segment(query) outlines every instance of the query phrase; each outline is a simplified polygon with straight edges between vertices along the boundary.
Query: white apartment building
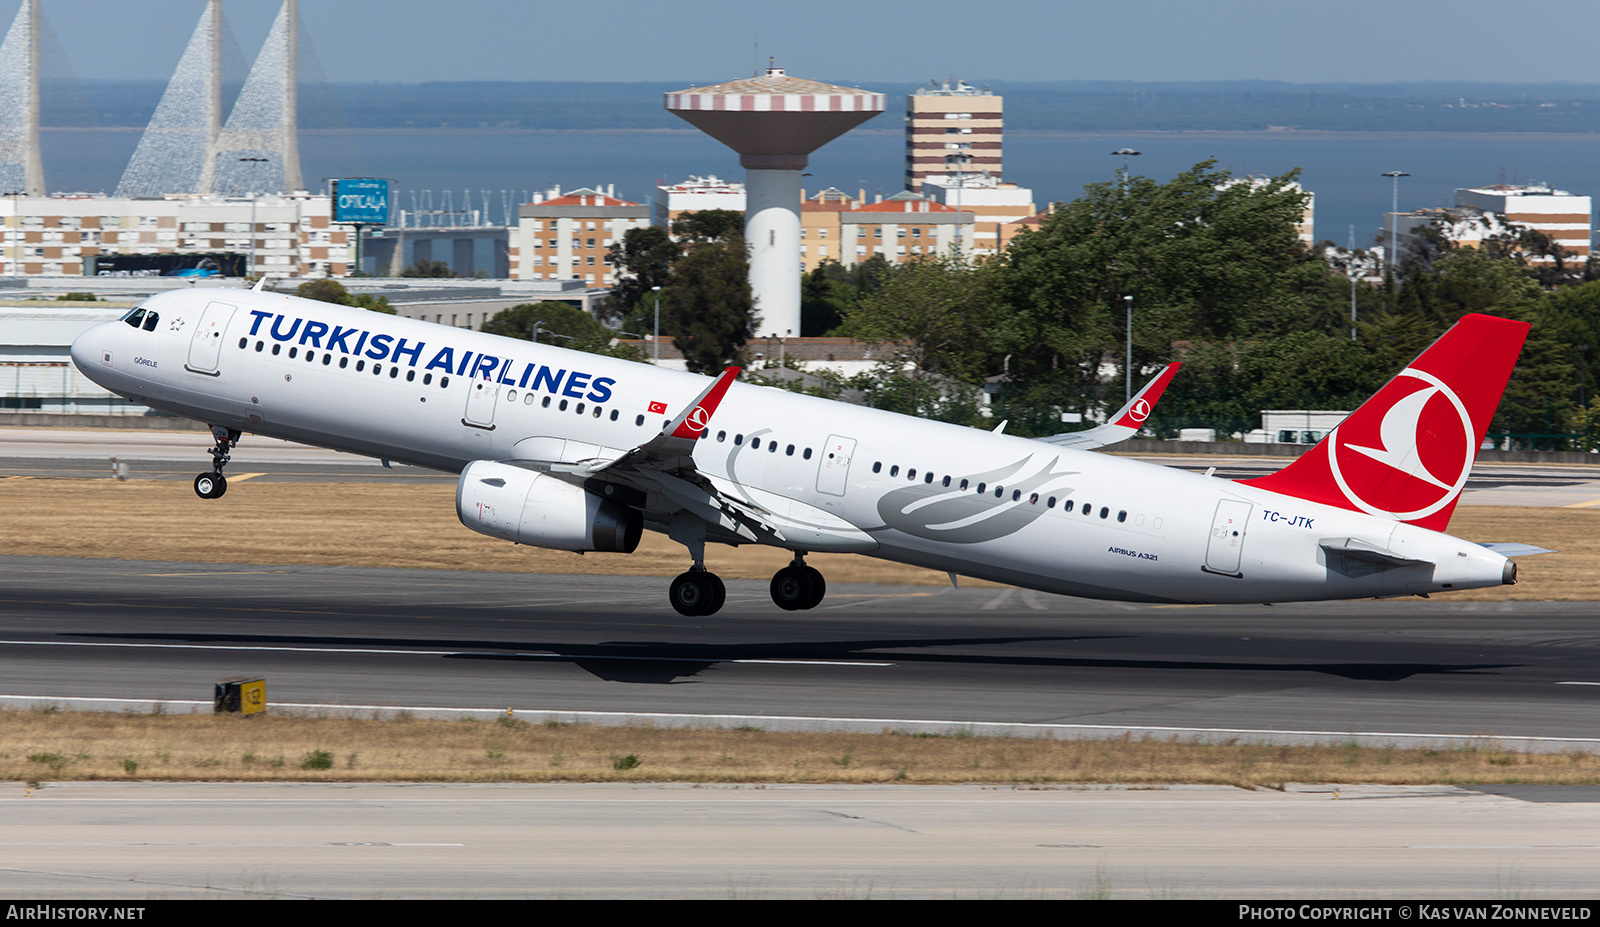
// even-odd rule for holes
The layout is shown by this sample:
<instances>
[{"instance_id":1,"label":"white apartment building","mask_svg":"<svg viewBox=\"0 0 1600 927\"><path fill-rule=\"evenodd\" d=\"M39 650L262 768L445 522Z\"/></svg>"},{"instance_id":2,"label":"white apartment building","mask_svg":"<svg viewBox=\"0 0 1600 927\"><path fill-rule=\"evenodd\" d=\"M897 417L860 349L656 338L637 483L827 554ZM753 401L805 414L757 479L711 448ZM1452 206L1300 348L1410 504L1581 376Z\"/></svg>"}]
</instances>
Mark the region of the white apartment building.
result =
<instances>
[{"instance_id":1,"label":"white apartment building","mask_svg":"<svg viewBox=\"0 0 1600 927\"><path fill-rule=\"evenodd\" d=\"M300 277L343 276L350 270L350 228L332 223L330 196L304 193L233 198L219 195L179 194L156 198L123 198L100 195L0 196L0 276L84 276L101 255L197 254L227 252L245 255L257 274Z\"/></svg>"},{"instance_id":2,"label":"white apartment building","mask_svg":"<svg viewBox=\"0 0 1600 927\"><path fill-rule=\"evenodd\" d=\"M989 175L967 175L960 177L928 177L923 180L922 191L927 198L950 207L960 212L972 214L970 237L962 242L961 252L967 256L986 257L1002 252L1020 226L1016 224L1037 214L1032 190Z\"/></svg>"},{"instance_id":3,"label":"white apartment building","mask_svg":"<svg viewBox=\"0 0 1600 927\"><path fill-rule=\"evenodd\" d=\"M1579 264L1588 259L1591 249L1593 204L1591 196L1579 196L1544 185L1513 185L1500 184L1485 187L1456 189L1456 207L1500 216L1504 220L1538 230L1548 235ZM1550 260L1547 256L1530 255L1528 260L1536 262Z\"/></svg>"},{"instance_id":4,"label":"white apartment building","mask_svg":"<svg viewBox=\"0 0 1600 927\"><path fill-rule=\"evenodd\" d=\"M693 176L683 183L657 187L652 218L653 224L669 230L672 221L683 213L717 209L744 213L746 209L746 192L743 183L725 181L713 175Z\"/></svg>"}]
</instances>

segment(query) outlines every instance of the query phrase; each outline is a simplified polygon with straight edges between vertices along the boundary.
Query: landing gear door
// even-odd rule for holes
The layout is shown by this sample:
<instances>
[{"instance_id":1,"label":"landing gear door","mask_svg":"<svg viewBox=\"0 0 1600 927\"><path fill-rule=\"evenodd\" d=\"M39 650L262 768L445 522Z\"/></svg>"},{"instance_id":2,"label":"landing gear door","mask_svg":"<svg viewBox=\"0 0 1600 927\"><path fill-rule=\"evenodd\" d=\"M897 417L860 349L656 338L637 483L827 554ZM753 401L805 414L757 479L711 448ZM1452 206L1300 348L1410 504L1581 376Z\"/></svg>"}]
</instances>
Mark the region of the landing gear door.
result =
<instances>
[{"instance_id":1,"label":"landing gear door","mask_svg":"<svg viewBox=\"0 0 1600 927\"><path fill-rule=\"evenodd\" d=\"M223 336L228 324L236 310L235 306L219 302L211 302L204 309L201 318L192 335L186 367L189 371L217 376Z\"/></svg>"},{"instance_id":2,"label":"landing gear door","mask_svg":"<svg viewBox=\"0 0 1600 927\"><path fill-rule=\"evenodd\" d=\"M1241 576L1242 547L1252 506L1247 502L1226 499L1219 502L1214 518L1207 549L1205 567L1206 571L1233 576Z\"/></svg>"},{"instance_id":3,"label":"landing gear door","mask_svg":"<svg viewBox=\"0 0 1600 927\"><path fill-rule=\"evenodd\" d=\"M817 490L822 493L841 497L845 494L851 458L855 449L856 439L836 435L829 437L822 451L817 482Z\"/></svg>"}]
</instances>

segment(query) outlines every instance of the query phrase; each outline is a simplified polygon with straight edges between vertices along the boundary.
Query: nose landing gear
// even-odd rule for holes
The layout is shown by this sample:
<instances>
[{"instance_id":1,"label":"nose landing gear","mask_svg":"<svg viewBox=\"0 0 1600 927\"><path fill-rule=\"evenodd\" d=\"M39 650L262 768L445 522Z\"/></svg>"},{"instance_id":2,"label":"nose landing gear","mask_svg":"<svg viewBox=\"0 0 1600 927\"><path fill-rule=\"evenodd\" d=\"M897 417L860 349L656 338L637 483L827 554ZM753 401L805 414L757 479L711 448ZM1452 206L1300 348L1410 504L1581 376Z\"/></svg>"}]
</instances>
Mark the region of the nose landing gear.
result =
<instances>
[{"instance_id":1,"label":"nose landing gear","mask_svg":"<svg viewBox=\"0 0 1600 927\"><path fill-rule=\"evenodd\" d=\"M237 430L215 425L210 427L216 444L210 452L213 459L213 468L211 472L196 475L193 486L197 496L203 499L213 499L221 497L226 491L227 483L222 471L227 462L231 459L229 452L237 443L242 434Z\"/></svg>"}]
</instances>

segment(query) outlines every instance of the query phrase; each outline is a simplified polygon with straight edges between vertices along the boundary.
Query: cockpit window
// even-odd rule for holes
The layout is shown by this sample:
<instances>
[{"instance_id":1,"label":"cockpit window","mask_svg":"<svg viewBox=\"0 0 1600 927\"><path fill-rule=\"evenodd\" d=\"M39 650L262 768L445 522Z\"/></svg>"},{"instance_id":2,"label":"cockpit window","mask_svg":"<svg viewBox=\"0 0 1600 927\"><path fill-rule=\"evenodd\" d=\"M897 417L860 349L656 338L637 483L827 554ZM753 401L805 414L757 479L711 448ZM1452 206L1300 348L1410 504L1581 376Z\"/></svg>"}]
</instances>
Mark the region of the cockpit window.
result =
<instances>
[{"instance_id":1,"label":"cockpit window","mask_svg":"<svg viewBox=\"0 0 1600 927\"><path fill-rule=\"evenodd\" d=\"M123 319L126 323L135 328L139 328L145 315L146 311L142 307L131 310Z\"/></svg>"},{"instance_id":2,"label":"cockpit window","mask_svg":"<svg viewBox=\"0 0 1600 927\"><path fill-rule=\"evenodd\" d=\"M146 331L154 331L159 321L159 315L155 312L151 311L146 313L142 328Z\"/></svg>"}]
</instances>

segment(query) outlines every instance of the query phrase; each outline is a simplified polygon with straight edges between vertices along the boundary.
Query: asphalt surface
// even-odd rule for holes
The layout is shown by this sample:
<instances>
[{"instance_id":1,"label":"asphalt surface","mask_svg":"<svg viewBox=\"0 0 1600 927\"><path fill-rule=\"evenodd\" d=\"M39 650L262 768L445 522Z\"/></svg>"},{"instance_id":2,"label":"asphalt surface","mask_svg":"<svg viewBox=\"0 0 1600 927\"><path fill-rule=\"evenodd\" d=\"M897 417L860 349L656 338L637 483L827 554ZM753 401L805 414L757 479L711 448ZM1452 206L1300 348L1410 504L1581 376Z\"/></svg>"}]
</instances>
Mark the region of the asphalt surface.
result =
<instances>
[{"instance_id":1,"label":"asphalt surface","mask_svg":"<svg viewBox=\"0 0 1600 927\"><path fill-rule=\"evenodd\" d=\"M244 674L265 675L273 704L528 711L595 720L655 719L780 727L961 728L1066 736L1153 730L1202 737L1248 736L1259 740L1431 744L1485 737L1548 750L1600 747L1600 636L1593 603L1454 603L1436 599L1294 605L1174 607L1101 603L1009 589L837 585L816 611L783 613L769 602L765 583L730 581L727 607L712 618L683 619L666 605L666 579L309 567L192 564L0 556L0 704L30 700L131 699L208 704L214 680Z\"/></svg>"},{"instance_id":2,"label":"asphalt surface","mask_svg":"<svg viewBox=\"0 0 1600 927\"><path fill-rule=\"evenodd\" d=\"M72 783L35 790L0 786L0 895L58 906L65 899L123 899L117 905L171 899L662 898L775 899L1204 899L1220 921L1246 921L1238 903L1283 909L1267 899L1292 899L1297 921L1452 920L1446 900L1421 909L1423 899L1512 899L1520 920L1562 919L1560 898L1593 899L1600 806L1596 789L1289 786L1286 790L916 787L545 785L338 785Z\"/></svg>"}]
</instances>

